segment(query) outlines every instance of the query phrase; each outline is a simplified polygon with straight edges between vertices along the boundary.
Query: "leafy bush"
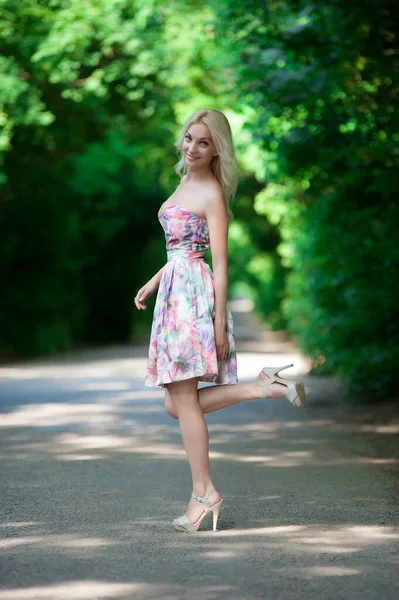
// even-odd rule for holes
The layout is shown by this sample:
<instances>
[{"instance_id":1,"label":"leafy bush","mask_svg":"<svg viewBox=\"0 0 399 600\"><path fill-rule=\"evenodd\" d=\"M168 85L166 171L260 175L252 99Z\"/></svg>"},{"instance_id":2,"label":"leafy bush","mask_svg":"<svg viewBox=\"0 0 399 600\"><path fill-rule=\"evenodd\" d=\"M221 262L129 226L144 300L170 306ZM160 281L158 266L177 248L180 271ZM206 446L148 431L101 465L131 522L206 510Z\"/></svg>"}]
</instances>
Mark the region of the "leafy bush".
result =
<instances>
[{"instance_id":1,"label":"leafy bush","mask_svg":"<svg viewBox=\"0 0 399 600\"><path fill-rule=\"evenodd\" d=\"M394 242L399 214L398 207L392 206L382 215L378 206L363 208L360 201L348 201L345 211L340 210L342 199L335 194L309 207L299 218L300 233L288 242L293 252L292 264L293 268L287 280L287 296L283 303L283 310L300 345L315 360L315 365L324 364L349 383L351 393L386 395L393 391L394 376L399 359L398 304L394 290L399 288L399 276L397 268L399 251Z\"/></svg>"},{"instance_id":2,"label":"leafy bush","mask_svg":"<svg viewBox=\"0 0 399 600\"><path fill-rule=\"evenodd\" d=\"M230 227L229 238L229 278L231 283L230 292L239 294L243 293L251 298L254 304L255 312L269 323L272 329L280 329L286 324L281 316L280 303L282 298L284 286L284 270L278 255L274 252L264 252L256 245L255 238L251 225L240 220L232 223Z\"/></svg>"},{"instance_id":3,"label":"leafy bush","mask_svg":"<svg viewBox=\"0 0 399 600\"><path fill-rule=\"evenodd\" d=\"M398 118L394 111L398 91L396 29L399 6L393 0L347 3L342 1L266 3L256 0L240 5L230 0L215 3L221 40L232 76L235 106L251 106L253 110L247 113L247 125L263 155L263 173L258 169L257 177L267 185L257 196L255 209L279 229L282 240L277 249L285 267L289 270L282 307L290 329L297 337L304 351L348 382L352 391L388 395L393 388L397 370L399 326L394 289L398 288L398 255L395 225L398 221L397 197L398 181Z\"/></svg>"},{"instance_id":4,"label":"leafy bush","mask_svg":"<svg viewBox=\"0 0 399 600\"><path fill-rule=\"evenodd\" d=\"M47 354L81 344L127 340L131 329L133 295L138 283L140 254L157 230L156 220L148 217L159 207L174 159L172 142L169 155L164 149L164 138L172 139L173 110L164 84L160 83L165 62L156 43L162 31L162 19L148 0L119 0L91 2L44 2L22 0L9 9L7 1L0 0L2 52L0 63L0 117L3 128L0 138L0 181L2 185L0 228L1 246L0 355L4 357Z\"/></svg>"}]
</instances>

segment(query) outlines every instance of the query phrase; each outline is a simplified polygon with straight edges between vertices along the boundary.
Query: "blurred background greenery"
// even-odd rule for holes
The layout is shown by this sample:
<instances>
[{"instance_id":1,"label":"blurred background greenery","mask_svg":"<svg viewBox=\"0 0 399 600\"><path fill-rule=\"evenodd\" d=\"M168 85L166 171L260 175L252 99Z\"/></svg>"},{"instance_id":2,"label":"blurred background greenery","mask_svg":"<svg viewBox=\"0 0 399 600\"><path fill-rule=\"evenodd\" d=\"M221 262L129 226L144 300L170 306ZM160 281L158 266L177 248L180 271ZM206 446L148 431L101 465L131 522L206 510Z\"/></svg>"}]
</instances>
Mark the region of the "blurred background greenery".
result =
<instances>
[{"instance_id":1,"label":"blurred background greenery","mask_svg":"<svg viewBox=\"0 0 399 600\"><path fill-rule=\"evenodd\" d=\"M0 284L0 359L46 355L78 347L135 341L149 326L153 303L145 314L136 312L132 297L165 261L164 240L157 218L157 209L179 183L172 167L176 161L173 144L183 120L192 112L205 107L223 110L231 122L242 171L230 234L230 292L250 294L257 311L273 329L286 329L321 372L334 373L347 382L349 391L382 397L392 393L399 361L398 322L398 116L394 111L398 88L398 2L384 0L311 2L305 1L216 0L205 3L194 0L0 0L0 158Z\"/></svg>"}]
</instances>

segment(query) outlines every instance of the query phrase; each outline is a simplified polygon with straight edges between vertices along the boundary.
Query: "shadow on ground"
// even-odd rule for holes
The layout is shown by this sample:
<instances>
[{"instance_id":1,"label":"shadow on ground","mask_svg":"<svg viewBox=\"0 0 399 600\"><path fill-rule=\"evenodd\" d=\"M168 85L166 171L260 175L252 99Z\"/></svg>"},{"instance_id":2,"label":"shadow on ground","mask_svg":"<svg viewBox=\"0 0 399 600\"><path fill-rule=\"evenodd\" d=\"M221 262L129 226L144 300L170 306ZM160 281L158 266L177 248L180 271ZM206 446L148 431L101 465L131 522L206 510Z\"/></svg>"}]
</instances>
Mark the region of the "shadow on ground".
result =
<instances>
[{"instance_id":1,"label":"shadow on ground","mask_svg":"<svg viewBox=\"0 0 399 600\"><path fill-rule=\"evenodd\" d=\"M163 598L217 599L285 598L397 598L398 592L396 572L399 533L396 482L398 421L393 417L385 420L343 403L340 384L329 378L304 376L309 401L305 409L295 409L286 401L250 401L207 415L211 444L212 476L225 497L218 532L210 532L211 518L197 535L172 532L170 520L182 513L190 491L189 473L177 423L163 411L163 390L142 388L143 356L138 352L133 356L108 354L84 355L80 358L1 368L1 469L2 491L0 538L2 581L0 600Z\"/></svg>"}]
</instances>

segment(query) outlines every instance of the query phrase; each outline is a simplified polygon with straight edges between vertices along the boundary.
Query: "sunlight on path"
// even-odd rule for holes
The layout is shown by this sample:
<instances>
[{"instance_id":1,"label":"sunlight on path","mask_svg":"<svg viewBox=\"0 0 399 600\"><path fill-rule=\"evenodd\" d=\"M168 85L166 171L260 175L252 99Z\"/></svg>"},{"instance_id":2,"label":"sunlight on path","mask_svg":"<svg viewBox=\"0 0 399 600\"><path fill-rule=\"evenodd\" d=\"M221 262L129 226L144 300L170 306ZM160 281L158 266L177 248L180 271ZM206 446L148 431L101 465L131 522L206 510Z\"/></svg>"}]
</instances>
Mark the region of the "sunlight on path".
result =
<instances>
[{"instance_id":1,"label":"sunlight on path","mask_svg":"<svg viewBox=\"0 0 399 600\"><path fill-rule=\"evenodd\" d=\"M371 590L371 597L393 600L399 597L396 573L399 535L394 471L399 461L397 454L375 451L375 437L384 440L396 434L396 423L376 424L356 418L342 399L342 385L332 378L309 375L310 364L284 335L259 328L243 304L236 306L239 380L253 380L263 366L296 365L282 373L283 377L301 374L308 395L305 409L294 409L287 400L255 400L207 415L213 478L223 493L224 502L217 533L211 530L209 518L201 531L192 536L171 531L171 518L182 513L191 490L186 457L177 422L164 412L164 390L143 387L147 347L106 348L0 367L0 416L2 476L0 539L3 579L0 600L176 600L251 600L268 597L272 600L365 599Z\"/></svg>"}]
</instances>

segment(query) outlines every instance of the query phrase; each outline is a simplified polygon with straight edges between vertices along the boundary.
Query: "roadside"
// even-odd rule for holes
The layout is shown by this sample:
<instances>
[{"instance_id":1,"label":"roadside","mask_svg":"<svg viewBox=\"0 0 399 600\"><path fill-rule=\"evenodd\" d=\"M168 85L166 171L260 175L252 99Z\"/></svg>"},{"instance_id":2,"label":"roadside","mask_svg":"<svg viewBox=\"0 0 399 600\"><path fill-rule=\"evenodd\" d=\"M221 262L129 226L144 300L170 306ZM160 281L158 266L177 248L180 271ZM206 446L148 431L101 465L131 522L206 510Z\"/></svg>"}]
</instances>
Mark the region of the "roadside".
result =
<instances>
[{"instance_id":1,"label":"roadside","mask_svg":"<svg viewBox=\"0 0 399 600\"><path fill-rule=\"evenodd\" d=\"M253 400L207 415L212 475L225 499L217 533L212 532L210 518L196 535L179 534L171 529L171 519L182 514L190 493L190 477L177 423L164 412L162 390L142 387L148 346L101 348L45 360L0 367L0 447L2 492L0 532L1 579L0 600L231 600L382 600L395 600L399 595L397 572L397 546L399 538L399 511L397 488L398 453L395 417L388 411L350 406L342 397L342 385L333 378L306 375L306 360L283 335L262 330L256 320L235 312L240 381L250 381L262 366L295 363L295 370L305 382L308 404L302 409L295 409L285 400Z\"/></svg>"}]
</instances>

